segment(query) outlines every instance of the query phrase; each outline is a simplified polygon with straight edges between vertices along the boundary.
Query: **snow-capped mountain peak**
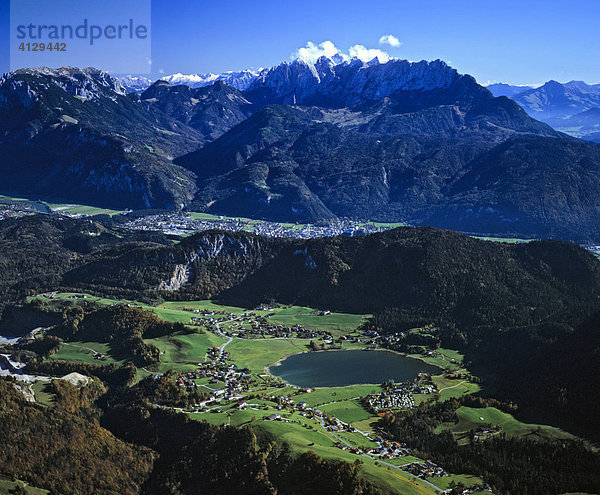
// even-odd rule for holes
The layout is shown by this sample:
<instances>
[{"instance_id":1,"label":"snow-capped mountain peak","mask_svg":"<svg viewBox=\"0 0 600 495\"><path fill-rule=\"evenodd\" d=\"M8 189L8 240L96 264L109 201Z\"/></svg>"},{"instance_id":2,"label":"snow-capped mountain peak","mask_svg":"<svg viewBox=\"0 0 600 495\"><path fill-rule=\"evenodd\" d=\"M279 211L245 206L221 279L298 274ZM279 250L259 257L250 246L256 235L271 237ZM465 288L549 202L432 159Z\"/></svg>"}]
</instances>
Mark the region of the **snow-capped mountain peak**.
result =
<instances>
[{"instance_id":1,"label":"snow-capped mountain peak","mask_svg":"<svg viewBox=\"0 0 600 495\"><path fill-rule=\"evenodd\" d=\"M129 75L118 78L119 80L126 90L130 92L140 93L147 89L154 81L152 79L142 76L138 76Z\"/></svg>"},{"instance_id":2,"label":"snow-capped mountain peak","mask_svg":"<svg viewBox=\"0 0 600 495\"><path fill-rule=\"evenodd\" d=\"M230 86L240 90L246 90L258 75L259 71L249 70L244 70L240 71L228 71L221 74L207 73L186 74L178 73L160 78L174 85L184 84L193 88L197 88L210 85L217 81L222 81Z\"/></svg>"},{"instance_id":3,"label":"snow-capped mountain peak","mask_svg":"<svg viewBox=\"0 0 600 495\"><path fill-rule=\"evenodd\" d=\"M45 67L19 69L13 72L6 73L0 80L0 85L7 83L25 74L37 77L45 77L54 84L69 93L85 100L95 100L99 98L107 92L125 95L126 89L119 80L113 77L106 72L98 69L89 67L88 68L66 67L67 66L56 69ZM17 81L18 85L23 82Z\"/></svg>"},{"instance_id":4,"label":"snow-capped mountain peak","mask_svg":"<svg viewBox=\"0 0 600 495\"><path fill-rule=\"evenodd\" d=\"M228 85L239 90L246 90L257 77L261 69L258 71L253 70L229 71L220 74L208 73L200 73L190 74L176 73L159 78L173 85L185 85L194 88L198 88L208 86L213 84L217 81L223 81ZM141 76L133 76L129 75L118 78L125 88L130 91L141 93L153 84L154 80Z\"/></svg>"},{"instance_id":5,"label":"snow-capped mountain peak","mask_svg":"<svg viewBox=\"0 0 600 495\"><path fill-rule=\"evenodd\" d=\"M291 62L286 62L267 70L262 71L249 87L250 91L267 89L271 91L276 100L281 99L283 103L310 103L329 101L333 105L352 105L367 100L374 101L390 95L395 91L430 90L447 87L459 76L457 71L440 60L429 62L411 62L407 60L393 59L383 62L377 56L367 62L357 57L344 59L338 63L332 57L322 56L312 63L303 58L298 58Z\"/></svg>"}]
</instances>

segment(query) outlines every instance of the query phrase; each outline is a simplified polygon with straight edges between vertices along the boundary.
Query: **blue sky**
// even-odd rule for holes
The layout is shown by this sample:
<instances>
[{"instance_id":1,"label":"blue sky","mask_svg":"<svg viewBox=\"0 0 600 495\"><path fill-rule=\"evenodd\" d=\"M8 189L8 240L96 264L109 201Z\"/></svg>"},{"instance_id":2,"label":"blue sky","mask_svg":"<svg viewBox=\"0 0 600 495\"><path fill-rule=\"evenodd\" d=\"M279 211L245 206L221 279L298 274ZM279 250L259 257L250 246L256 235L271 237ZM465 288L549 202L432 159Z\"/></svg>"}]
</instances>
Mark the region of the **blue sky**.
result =
<instances>
[{"instance_id":1,"label":"blue sky","mask_svg":"<svg viewBox=\"0 0 600 495\"><path fill-rule=\"evenodd\" d=\"M415 60L443 59L463 73L473 74L480 82L541 83L550 79L564 81L576 79L600 84L600 28L600 2L579 0L516 1L488 2L469 0L423 0L419 1L387 0L354 1L350 0L307 0L302 2L230 0L187 0L183 2L152 0L152 72L155 77L176 72L218 72L253 67L268 67L290 58L293 53L308 42L319 43L328 40L344 51L355 45L384 50L393 56ZM0 72L9 70L9 0L0 0ZM397 47L379 44L382 35L394 35L402 44ZM68 13L65 22L78 22L76 18L68 19Z\"/></svg>"}]
</instances>

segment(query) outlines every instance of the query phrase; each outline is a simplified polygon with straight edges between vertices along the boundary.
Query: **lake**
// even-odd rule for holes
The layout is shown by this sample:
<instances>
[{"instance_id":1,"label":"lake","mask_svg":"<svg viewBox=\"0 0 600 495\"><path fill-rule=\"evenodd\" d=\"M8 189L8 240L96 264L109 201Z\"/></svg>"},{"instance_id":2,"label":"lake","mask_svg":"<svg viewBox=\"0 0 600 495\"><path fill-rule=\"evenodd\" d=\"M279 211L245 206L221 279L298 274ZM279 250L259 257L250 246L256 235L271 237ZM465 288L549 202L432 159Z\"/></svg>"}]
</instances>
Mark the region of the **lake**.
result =
<instances>
[{"instance_id":1,"label":"lake","mask_svg":"<svg viewBox=\"0 0 600 495\"><path fill-rule=\"evenodd\" d=\"M378 384L384 381L392 379L397 382L412 381L421 371L434 375L440 373L440 368L426 363L420 360L403 356L390 351L378 351L348 350L342 351L309 352L289 356L278 364L269 367L269 371L274 375L280 377L288 383L300 387L323 387L344 386L356 384Z\"/></svg>"}]
</instances>

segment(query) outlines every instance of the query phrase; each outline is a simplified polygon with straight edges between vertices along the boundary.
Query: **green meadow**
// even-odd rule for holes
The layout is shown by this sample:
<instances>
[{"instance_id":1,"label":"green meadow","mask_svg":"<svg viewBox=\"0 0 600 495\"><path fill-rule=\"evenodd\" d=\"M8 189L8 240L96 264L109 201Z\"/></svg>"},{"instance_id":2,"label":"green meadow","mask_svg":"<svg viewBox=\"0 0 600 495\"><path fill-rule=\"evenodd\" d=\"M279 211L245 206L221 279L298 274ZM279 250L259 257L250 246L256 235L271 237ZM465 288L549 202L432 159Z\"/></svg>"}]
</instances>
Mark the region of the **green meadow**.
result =
<instances>
[{"instance_id":1,"label":"green meadow","mask_svg":"<svg viewBox=\"0 0 600 495\"><path fill-rule=\"evenodd\" d=\"M31 296L29 300L38 299L50 306L57 306L66 300L75 304L82 301L92 302L102 306L108 306L119 303L129 304L153 312L159 317L167 321L189 324L192 316L203 318L197 313L193 313L194 310L221 311L232 313L237 316L250 311L260 316L273 315L270 319L271 323L289 326L299 324L309 329L331 332L335 336L354 332L369 315L336 313L320 316L318 311L311 308L294 306L287 306L264 310L256 310L247 308L221 305L208 300L167 302L154 306L124 299L112 299L94 296L90 294L66 292L59 292L51 299L41 296ZM85 299L75 299L71 297L80 294L86 295ZM215 315L219 317L224 315Z\"/></svg>"},{"instance_id":2,"label":"green meadow","mask_svg":"<svg viewBox=\"0 0 600 495\"><path fill-rule=\"evenodd\" d=\"M381 387L377 385L349 385L351 386L339 387L317 388L308 393L303 393L294 397L295 403L304 402L311 407L316 407L320 409L323 405L344 400L353 399L363 396L372 394L376 394L381 391Z\"/></svg>"},{"instance_id":3,"label":"green meadow","mask_svg":"<svg viewBox=\"0 0 600 495\"><path fill-rule=\"evenodd\" d=\"M472 430L474 430L481 426L488 425L501 428L501 432L509 436L527 437L533 439L542 439L552 441L556 440L575 439L573 435L563 431L558 428L546 425L528 424L519 421L509 414L492 407L482 408L474 408L462 406L457 410L457 414L459 421L455 424L445 424L438 427L436 431L448 430L454 434L459 439L464 437Z\"/></svg>"},{"instance_id":4,"label":"green meadow","mask_svg":"<svg viewBox=\"0 0 600 495\"><path fill-rule=\"evenodd\" d=\"M513 244L518 243L522 243L531 242L533 239L512 238L504 237L482 236L478 236L474 235L470 237L478 239L492 242L509 243Z\"/></svg>"},{"instance_id":5,"label":"green meadow","mask_svg":"<svg viewBox=\"0 0 600 495\"><path fill-rule=\"evenodd\" d=\"M451 398L458 398L464 395L477 393L480 389L480 386L465 379L446 378L442 376L433 376L432 380L438 389L441 400L447 400Z\"/></svg>"},{"instance_id":6,"label":"green meadow","mask_svg":"<svg viewBox=\"0 0 600 495\"><path fill-rule=\"evenodd\" d=\"M448 369L452 371L459 371L463 369L463 358L464 356L457 351L450 349L440 348L435 350L433 356L418 354L408 354L408 356L423 360L428 363L439 367L443 369Z\"/></svg>"},{"instance_id":7,"label":"green meadow","mask_svg":"<svg viewBox=\"0 0 600 495\"><path fill-rule=\"evenodd\" d=\"M32 384L32 389L35 395L36 402L48 406L54 406L54 401L55 395L48 391L49 382L37 381Z\"/></svg>"},{"instance_id":8,"label":"green meadow","mask_svg":"<svg viewBox=\"0 0 600 495\"><path fill-rule=\"evenodd\" d=\"M24 202L42 203L55 212L60 213L74 215L98 215L102 214L113 215L121 213L123 211L106 208L80 204L58 203L49 202L37 199L29 198L15 197L0 195L0 202Z\"/></svg>"},{"instance_id":9,"label":"green meadow","mask_svg":"<svg viewBox=\"0 0 600 495\"><path fill-rule=\"evenodd\" d=\"M193 370L197 368L197 363L203 362L208 348L222 345L226 340L207 331L206 333L194 333L183 335L178 334L152 339L145 339L145 342L153 345L160 349L161 353L158 371L162 373L169 369L173 369L181 372Z\"/></svg>"},{"instance_id":10,"label":"green meadow","mask_svg":"<svg viewBox=\"0 0 600 495\"><path fill-rule=\"evenodd\" d=\"M91 206L87 205L56 203L46 203L50 209L57 213L76 215L89 215L91 216L104 214L112 216L121 213L123 211L111 209Z\"/></svg>"},{"instance_id":11,"label":"green meadow","mask_svg":"<svg viewBox=\"0 0 600 495\"><path fill-rule=\"evenodd\" d=\"M452 474L447 476L441 477L433 477L427 478L431 483L444 490L449 489L452 482L456 484L462 484L466 487L471 487L476 484L484 482L481 478L475 476L465 475L454 475ZM486 491L479 491L478 493L490 493L492 492Z\"/></svg>"},{"instance_id":12,"label":"green meadow","mask_svg":"<svg viewBox=\"0 0 600 495\"><path fill-rule=\"evenodd\" d=\"M9 495L12 493L16 493L15 490L20 489L24 489L27 495L42 495L49 494L49 491L31 486L26 483L22 481L13 481L0 479L0 495Z\"/></svg>"},{"instance_id":13,"label":"green meadow","mask_svg":"<svg viewBox=\"0 0 600 495\"><path fill-rule=\"evenodd\" d=\"M308 340L304 339L289 338L283 339L266 338L264 339L234 339L225 349L230 352L230 357L235 364L240 368L248 368L254 373L260 374L265 372L265 368L272 364L289 355L301 352L307 351Z\"/></svg>"},{"instance_id":14,"label":"green meadow","mask_svg":"<svg viewBox=\"0 0 600 495\"><path fill-rule=\"evenodd\" d=\"M58 351L50 356L50 359L59 360L63 360L82 363L103 364L122 364L125 360L118 359L111 354L111 350L109 344L96 342L87 342L75 341L73 342L63 342ZM94 353L100 353L105 355L104 359L98 359L94 358Z\"/></svg>"},{"instance_id":15,"label":"green meadow","mask_svg":"<svg viewBox=\"0 0 600 495\"><path fill-rule=\"evenodd\" d=\"M309 329L313 329L329 331L335 338L343 334L354 333L357 329L370 315L339 313L332 313L325 315L320 315L320 311L311 308L292 306L294 307L276 308L270 312L275 314L270 318L271 323L287 326L292 326L296 324L300 324Z\"/></svg>"},{"instance_id":16,"label":"green meadow","mask_svg":"<svg viewBox=\"0 0 600 495\"><path fill-rule=\"evenodd\" d=\"M372 459L353 454L348 451L342 450L334 446L335 439L322 430L308 427L301 423L288 423L276 421L257 421L252 424L253 428L265 431L289 445L292 450L299 452L312 451L324 458L329 459L343 460L352 463L358 460L362 462L361 469L362 475L385 493L401 495L414 495L435 493L432 489L413 476L394 468L383 465Z\"/></svg>"},{"instance_id":17,"label":"green meadow","mask_svg":"<svg viewBox=\"0 0 600 495\"><path fill-rule=\"evenodd\" d=\"M351 399L320 406L319 409L325 413L334 416L342 421L346 423L352 424L372 418L377 419L374 417L365 410L357 399Z\"/></svg>"}]
</instances>

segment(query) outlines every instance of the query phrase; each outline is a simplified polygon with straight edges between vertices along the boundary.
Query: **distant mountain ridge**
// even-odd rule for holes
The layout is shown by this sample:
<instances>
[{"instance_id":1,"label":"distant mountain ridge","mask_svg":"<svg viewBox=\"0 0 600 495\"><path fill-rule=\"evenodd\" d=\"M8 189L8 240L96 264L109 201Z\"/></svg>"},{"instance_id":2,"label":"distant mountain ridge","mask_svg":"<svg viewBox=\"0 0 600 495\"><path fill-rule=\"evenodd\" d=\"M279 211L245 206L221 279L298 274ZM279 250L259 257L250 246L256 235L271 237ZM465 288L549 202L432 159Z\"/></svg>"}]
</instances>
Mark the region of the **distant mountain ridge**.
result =
<instances>
[{"instance_id":1,"label":"distant mountain ridge","mask_svg":"<svg viewBox=\"0 0 600 495\"><path fill-rule=\"evenodd\" d=\"M174 85L185 85L194 89L211 85L220 80L229 86L239 90L246 90L258 76L260 71L248 70L241 71L227 71L221 74L207 73L186 74L176 73L159 78L158 80L162 80ZM119 77L118 79L126 89L132 92L141 93L150 87L156 80L142 76L136 76L128 75Z\"/></svg>"},{"instance_id":2,"label":"distant mountain ridge","mask_svg":"<svg viewBox=\"0 0 600 495\"><path fill-rule=\"evenodd\" d=\"M562 83L552 80L536 88L528 88L523 91L518 91L519 86L501 85L491 85L487 88L496 96L504 95L509 96L517 102L529 115L550 125L556 129L570 135L591 141L600 142L600 115L593 110L600 109L600 84L588 84L582 81L573 81ZM591 111L582 118L581 113Z\"/></svg>"},{"instance_id":3,"label":"distant mountain ridge","mask_svg":"<svg viewBox=\"0 0 600 495\"><path fill-rule=\"evenodd\" d=\"M530 115L534 116L539 115L545 118L570 116L593 108L600 107L600 84L596 85L589 85L581 81L572 81L563 84L552 80L539 87L522 92L513 97Z\"/></svg>"},{"instance_id":4,"label":"distant mountain ridge","mask_svg":"<svg viewBox=\"0 0 600 495\"><path fill-rule=\"evenodd\" d=\"M197 88L211 85L217 81L221 81L234 88L240 90L246 90L258 76L260 71L248 70L240 71L229 71L219 74L208 73L202 74L192 74L186 75L178 73L167 76L161 77L161 79L175 85L185 84L193 88Z\"/></svg>"},{"instance_id":5,"label":"distant mountain ridge","mask_svg":"<svg viewBox=\"0 0 600 495\"><path fill-rule=\"evenodd\" d=\"M30 69L7 74L0 84L0 124L4 137L0 150L7 158L0 170L6 191L53 195L59 199L133 208L191 208L212 213L291 222L318 222L338 217L437 225L472 232L592 239L600 233L600 157L595 146L573 140L528 116L518 104L506 97L496 98L469 75L462 75L442 61L416 62L393 59L387 62L322 57L313 64L299 59L262 71L245 90L238 90L221 80L196 88L159 80L140 93L128 92L121 82L96 69ZM501 173L506 169L514 170L511 176Z\"/></svg>"},{"instance_id":6,"label":"distant mountain ridge","mask_svg":"<svg viewBox=\"0 0 600 495\"><path fill-rule=\"evenodd\" d=\"M495 97L502 96L513 97L513 96L528 90L534 89L534 86L522 85L512 85L504 83L495 83L485 86Z\"/></svg>"}]
</instances>

